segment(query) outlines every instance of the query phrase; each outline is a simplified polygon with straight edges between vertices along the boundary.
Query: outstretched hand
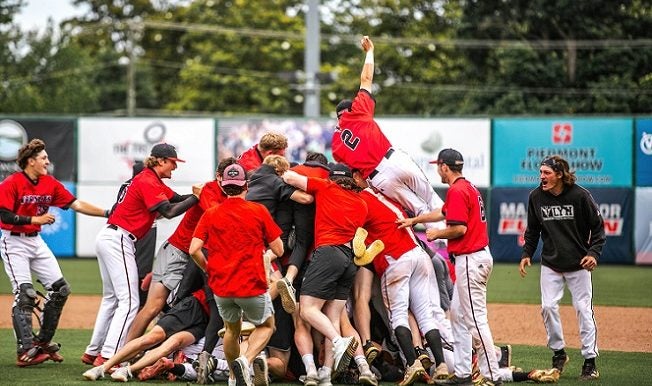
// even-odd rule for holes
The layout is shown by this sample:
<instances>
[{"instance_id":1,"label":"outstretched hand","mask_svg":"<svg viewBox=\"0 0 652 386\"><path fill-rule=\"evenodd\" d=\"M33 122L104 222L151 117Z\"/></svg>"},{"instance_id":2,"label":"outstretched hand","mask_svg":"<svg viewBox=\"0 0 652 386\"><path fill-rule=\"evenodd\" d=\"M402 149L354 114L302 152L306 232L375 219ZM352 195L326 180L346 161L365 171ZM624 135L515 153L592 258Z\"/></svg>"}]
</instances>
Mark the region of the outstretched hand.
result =
<instances>
[{"instance_id":1,"label":"outstretched hand","mask_svg":"<svg viewBox=\"0 0 652 386\"><path fill-rule=\"evenodd\" d=\"M370 36L363 36L363 38L361 40L361 45L364 51L366 52L373 51L374 47L373 43L369 37Z\"/></svg>"}]
</instances>

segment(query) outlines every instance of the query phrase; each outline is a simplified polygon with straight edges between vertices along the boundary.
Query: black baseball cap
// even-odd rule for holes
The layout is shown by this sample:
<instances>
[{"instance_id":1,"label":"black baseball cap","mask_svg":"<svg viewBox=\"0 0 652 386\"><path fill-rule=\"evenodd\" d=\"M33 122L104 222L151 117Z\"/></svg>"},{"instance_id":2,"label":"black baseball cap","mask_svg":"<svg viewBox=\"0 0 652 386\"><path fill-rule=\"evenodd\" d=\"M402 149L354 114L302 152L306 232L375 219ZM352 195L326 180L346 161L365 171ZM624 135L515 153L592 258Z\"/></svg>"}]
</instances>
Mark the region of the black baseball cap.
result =
<instances>
[{"instance_id":1,"label":"black baseball cap","mask_svg":"<svg viewBox=\"0 0 652 386\"><path fill-rule=\"evenodd\" d=\"M351 169L347 166L343 164L339 163L337 163L330 166L330 171L329 176L332 177L346 177L353 178L353 175Z\"/></svg>"},{"instance_id":2,"label":"black baseball cap","mask_svg":"<svg viewBox=\"0 0 652 386\"><path fill-rule=\"evenodd\" d=\"M151 151L151 156L158 158L166 158L172 160L176 162L186 162L186 161L178 158L176 150L174 146L166 143L161 143L154 146Z\"/></svg>"},{"instance_id":3,"label":"black baseball cap","mask_svg":"<svg viewBox=\"0 0 652 386\"><path fill-rule=\"evenodd\" d=\"M440 151L436 160L431 161L428 163L435 164L458 165L463 165L464 163L462 155L458 151L451 148L447 148Z\"/></svg>"},{"instance_id":4,"label":"black baseball cap","mask_svg":"<svg viewBox=\"0 0 652 386\"><path fill-rule=\"evenodd\" d=\"M351 111L352 104L352 100L341 100L336 107L336 112L338 119L339 119L345 110L347 111Z\"/></svg>"},{"instance_id":5,"label":"black baseball cap","mask_svg":"<svg viewBox=\"0 0 652 386\"><path fill-rule=\"evenodd\" d=\"M242 166L237 163L235 163L228 166L224 169L223 178L221 182L221 186L233 185L242 186L246 185L246 172Z\"/></svg>"}]
</instances>

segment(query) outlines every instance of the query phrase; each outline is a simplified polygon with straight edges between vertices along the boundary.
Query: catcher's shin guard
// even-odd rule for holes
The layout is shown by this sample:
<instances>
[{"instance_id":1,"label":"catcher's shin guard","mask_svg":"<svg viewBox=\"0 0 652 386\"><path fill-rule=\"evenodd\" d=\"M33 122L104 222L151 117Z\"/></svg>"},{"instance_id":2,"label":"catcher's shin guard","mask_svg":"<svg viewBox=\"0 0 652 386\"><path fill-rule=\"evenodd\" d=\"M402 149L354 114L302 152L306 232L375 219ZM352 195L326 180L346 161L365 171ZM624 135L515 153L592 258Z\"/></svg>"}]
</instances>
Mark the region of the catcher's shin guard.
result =
<instances>
[{"instance_id":1,"label":"catcher's shin guard","mask_svg":"<svg viewBox=\"0 0 652 386\"><path fill-rule=\"evenodd\" d=\"M14 305L12 309L12 321L17 340L17 350L19 354L28 351L34 347L34 340L32 325L32 315L33 311L36 306L37 294L31 283L24 283L19 285L19 290L15 297Z\"/></svg>"},{"instance_id":2,"label":"catcher's shin guard","mask_svg":"<svg viewBox=\"0 0 652 386\"><path fill-rule=\"evenodd\" d=\"M63 277L55 282L49 290L43 309L41 328L38 335L38 341L45 343L49 343L52 339L57 328L63 307L65 304L70 293L70 287Z\"/></svg>"}]
</instances>

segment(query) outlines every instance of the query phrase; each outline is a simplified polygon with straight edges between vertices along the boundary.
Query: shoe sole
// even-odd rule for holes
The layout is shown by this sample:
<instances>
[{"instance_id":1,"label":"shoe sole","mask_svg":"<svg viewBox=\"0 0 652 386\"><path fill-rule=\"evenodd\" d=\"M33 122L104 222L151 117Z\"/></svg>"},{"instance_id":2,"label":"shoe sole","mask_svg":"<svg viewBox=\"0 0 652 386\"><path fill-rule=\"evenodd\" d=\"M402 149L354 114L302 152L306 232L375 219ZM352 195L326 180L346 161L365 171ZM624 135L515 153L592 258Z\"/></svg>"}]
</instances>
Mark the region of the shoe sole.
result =
<instances>
[{"instance_id":1,"label":"shoe sole","mask_svg":"<svg viewBox=\"0 0 652 386\"><path fill-rule=\"evenodd\" d=\"M25 367L34 366L42 363L50 359L50 355L45 353L41 353L37 355L29 362L18 360L17 359L16 365L19 367Z\"/></svg>"},{"instance_id":2,"label":"shoe sole","mask_svg":"<svg viewBox=\"0 0 652 386\"><path fill-rule=\"evenodd\" d=\"M206 384L207 382L207 376L206 372L207 363L207 359L204 355L200 354L198 359L199 363L197 371L197 378L196 383L199 384Z\"/></svg>"},{"instance_id":3,"label":"shoe sole","mask_svg":"<svg viewBox=\"0 0 652 386\"><path fill-rule=\"evenodd\" d=\"M334 375L330 378L337 378L337 374L338 375L347 369L358 345L357 341L354 337L350 342L347 348L344 352L341 358L334 371Z\"/></svg>"},{"instance_id":4,"label":"shoe sole","mask_svg":"<svg viewBox=\"0 0 652 386\"><path fill-rule=\"evenodd\" d=\"M378 382L375 378L364 376L359 376L358 379L358 383L365 385L376 386L378 386Z\"/></svg>"},{"instance_id":5,"label":"shoe sole","mask_svg":"<svg viewBox=\"0 0 652 386\"><path fill-rule=\"evenodd\" d=\"M255 358L253 362L253 367L254 375L253 380L254 386L269 386L268 375L268 366L266 360L263 358Z\"/></svg>"},{"instance_id":6,"label":"shoe sole","mask_svg":"<svg viewBox=\"0 0 652 386\"><path fill-rule=\"evenodd\" d=\"M406 386L410 385L414 383L418 380L422 378L426 375L426 373L425 369L418 369L417 371L413 372L409 379L404 379L397 385L402 386Z\"/></svg>"},{"instance_id":7,"label":"shoe sole","mask_svg":"<svg viewBox=\"0 0 652 386\"><path fill-rule=\"evenodd\" d=\"M282 279L278 281L277 280L276 284L279 295L281 296L282 306L285 311L291 314L296 311L296 299L292 295L289 288L288 283Z\"/></svg>"},{"instance_id":8,"label":"shoe sole","mask_svg":"<svg viewBox=\"0 0 652 386\"><path fill-rule=\"evenodd\" d=\"M244 371L242 365L238 360L234 361L232 366L233 368L234 375L236 380L236 386L251 386L251 381L247 382Z\"/></svg>"},{"instance_id":9,"label":"shoe sole","mask_svg":"<svg viewBox=\"0 0 652 386\"><path fill-rule=\"evenodd\" d=\"M371 365L377 357L379 354L380 350L378 350L374 345L366 350L365 351L365 357L367 361L368 364Z\"/></svg>"}]
</instances>

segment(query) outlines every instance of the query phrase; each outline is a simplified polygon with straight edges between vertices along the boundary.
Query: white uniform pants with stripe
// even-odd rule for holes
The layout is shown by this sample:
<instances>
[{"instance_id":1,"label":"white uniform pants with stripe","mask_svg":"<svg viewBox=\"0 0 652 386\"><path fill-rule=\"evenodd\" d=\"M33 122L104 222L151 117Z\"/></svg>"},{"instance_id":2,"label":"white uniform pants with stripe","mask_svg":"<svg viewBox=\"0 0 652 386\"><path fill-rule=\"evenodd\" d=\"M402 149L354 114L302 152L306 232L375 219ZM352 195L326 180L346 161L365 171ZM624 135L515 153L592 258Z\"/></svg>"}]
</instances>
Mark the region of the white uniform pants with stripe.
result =
<instances>
[{"instance_id":1,"label":"white uniform pants with stripe","mask_svg":"<svg viewBox=\"0 0 652 386\"><path fill-rule=\"evenodd\" d=\"M103 286L103 298L97 316L91 340L85 352L92 355L100 354L106 358L110 358L125 344L128 331L137 313L139 305L138 272L135 257L135 242L129 238L129 234L119 228L115 230L104 226L96 238L96 250Z\"/></svg>"},{"instance_id":2,"label":"white uniform pants with stripe","mask_svg":"<svg viewBox=\"0 0 652 386\"><path fill-rule=\"evenodd\" d=\"M408 154L399 149L395 149L389 159L383 157L376 168L378 172L373 179L369 180L370 185L382 192L386 196L413 212L415 216L432 211L443 206L443 201L434 190L426 175L422 170ZM441 228L445 227L444 221L436 223L427 223L426 227L436 227Z\"/></svg>"},{"instance_id":3,"label":"white uniform pants with stripe","mask_svg":"<svg viewBox=\"0 0 652 386\"><path fill-rule=\"evenodd\" d=\"M542 308L542 315L548 338L548 347L553 350L559 350L565 347L563 332L559 309L559 304L564 292L564 283L568 286L578 319L580 338L582 344L581 353L584 358L594 358L599 355L596 335L597 331L592 302L592 291L591 272L583 269L572 272L557 272L546 266L542 266L540 280Z\"/></svg>"},{"instance_id":4,"label":"white uniform pants with stripe","mask_svg":"<svg viewBox=\"0 0 652 386\"><path fill-rule=\"evenodd\" d=\"M486 298L486 288L493 266L493 260L490 252L486 249L466 255L458 255L455 259L456 282L451 307L451 321L454 339L455 374L459 377L466 377L471 375L472 358L472 346L476 349L481 374L486 378L495 381L499 380L498 365L494 349L494 343L488 322Z\"/></svg>"},{"instance_id":5,"label":"white uniform pants with stripe","mask_svg":"<svg viewBox=\"0 0 652 386\"><path fill-rule=\"evenodd\" d=\"M32 283L32 275L33 273L46 289L51 288L52 284L63 277L63 275L57 260L47 245L42 238L40 234L34 237L15 236L10 234L10 231L3 230L0 240L0 254L4 263L4 267L12 287L12 291L14 295L18 294L20 284Z\"/></svg>"},{"instance_id":6,"label":"white uniform pants with stripe","mask_svg":"<svg viewBox=\"0 0 652 386\"><path fill-rule=\"evenodd\" d=\"M411 310L421 330L424 334L434 329L438 329L443 339L450 342L452 338L451 334L450 323L440 305L440 297L436 278L433 266L429 256L421 247L415 247L396 260L384 255L376 258L385 258L389 264L381 279L381 286L383 299L389 313L392 331L399 326L403 326L409 329L408 318L408 309Z\"/></svg>"}]
</instances>

